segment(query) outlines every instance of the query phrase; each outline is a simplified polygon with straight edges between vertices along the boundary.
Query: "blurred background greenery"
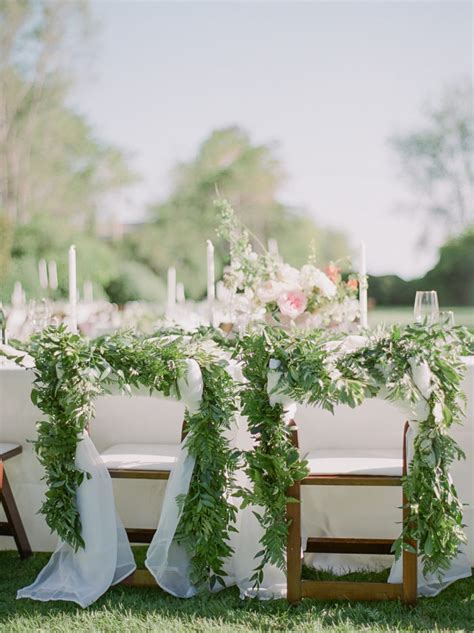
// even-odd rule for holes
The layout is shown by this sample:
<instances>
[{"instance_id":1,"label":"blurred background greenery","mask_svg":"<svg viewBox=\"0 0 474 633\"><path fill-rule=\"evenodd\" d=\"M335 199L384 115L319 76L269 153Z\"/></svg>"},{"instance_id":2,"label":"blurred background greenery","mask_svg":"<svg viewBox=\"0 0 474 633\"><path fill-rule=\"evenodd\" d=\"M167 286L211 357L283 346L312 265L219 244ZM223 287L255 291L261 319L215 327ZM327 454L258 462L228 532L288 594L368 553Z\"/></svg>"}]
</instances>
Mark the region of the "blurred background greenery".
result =
<instances>
[{"instance_id":1,"label":"blurred background greenery","mask_svg":"<svg viewBox=\"0 0 474 633\"><path fill-rule=\"evenodd\" d=\"M286 174L271 144L257 144L238 126L215 130L198 146L193 160L175 166L169 198L149 205L147 220L138 224L123 224L112 219L104 220L102 209L108 197L134 183L140 176L132 171L127 153L97 136L86 119L69 106L68 97L74 82L74 41L82 44L92 29L87 2L0 1L0 299L8 303L15 282L20 281L29 299L42 296L38 281L38 260L58 262L58 298L67 294L67 246L77 244L79 288L85 280L93 282L94 295L119 303L139 299L157 301L164 300L166 269L174 265L189 297L199 299L205 294L205 239L215 237L217 273L221 272L228 259L226 247L215 236L216 216L212 203L217 189L236 209L242 220L263 242L275 237L286 260L297 266L304 263L313 244L321 266L351 254L350 235L319 225L302 209L290 207L279 200L278 193ZM474 178L472 165L473 137L470 84L467 80L441 93L438 105L426 113L421 129L389 139L389 148L398 158L406 185L413 194L413 206L404 211L424 213L420 246L429 242L434 229L447 237L436 266L421 278L406 281L394 275L369 278L369 296L378 306L412 305L416 289L437 289L441 305L474 306L474 242L472 188Z\"/></svg>"}]
</instances>

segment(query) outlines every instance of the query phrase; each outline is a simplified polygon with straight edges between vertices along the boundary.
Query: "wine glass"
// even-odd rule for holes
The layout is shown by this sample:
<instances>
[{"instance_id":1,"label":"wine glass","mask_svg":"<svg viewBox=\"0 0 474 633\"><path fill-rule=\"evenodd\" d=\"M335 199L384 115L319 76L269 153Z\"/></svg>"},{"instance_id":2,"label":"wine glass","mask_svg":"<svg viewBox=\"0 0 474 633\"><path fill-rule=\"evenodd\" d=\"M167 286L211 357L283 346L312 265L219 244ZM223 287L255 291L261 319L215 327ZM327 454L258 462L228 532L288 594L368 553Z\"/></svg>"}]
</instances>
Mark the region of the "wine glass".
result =
<instances>
[{"instance_id":1,"label":"wine glass","mask_svg":"<svg viewBox=\"0 0 474 633\"><path fill-rule=\"evenodd\" d=\"M31 330L34 332L38 332L40 331L49 325L49 307L46 299L43 299L39 302L32 300L29 302L28 311L28 320L30 324Z\"/></svg>"},{"instance_id":2,"label":"wine glass","mask_svg":"<svg viewBox=\"0 0 474 633\"><path fill-rule=\"evenodd\" d=\"M415 299L414 310L415 321L418 323L424 323L430 326L439 321L439 308L437 292L433 290L431 291L417 291Z\"/></svg>"},{"instance_id":3,"label":"wine glass","mask_svg":"<svg viewBox=\"0 0 474 633\"><path fill-rule=\"evenodd\" d=\"M455 326L454 312L453 311L441 311L439 314L439 322L443 327L449 329Z\"/></svg>"}]
</instances>

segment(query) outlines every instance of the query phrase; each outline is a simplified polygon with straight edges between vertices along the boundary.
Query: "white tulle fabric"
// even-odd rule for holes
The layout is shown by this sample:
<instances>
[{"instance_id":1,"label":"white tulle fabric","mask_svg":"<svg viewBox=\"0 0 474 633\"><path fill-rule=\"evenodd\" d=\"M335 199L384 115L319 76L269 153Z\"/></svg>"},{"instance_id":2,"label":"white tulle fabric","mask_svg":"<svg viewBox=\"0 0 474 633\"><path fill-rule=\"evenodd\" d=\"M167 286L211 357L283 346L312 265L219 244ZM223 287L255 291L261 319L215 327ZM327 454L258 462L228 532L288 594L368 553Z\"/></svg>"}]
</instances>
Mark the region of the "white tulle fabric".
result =
<instances>
[{"instance_id":1,"label":"white tulle fabric","mask_svg":"<svg viewBox=\"0 0 474 633\"><path fill-rule=\"evenodd\" d=\"M195 594L195 589L190 580L190 556L184 547L173 541L174 536L181 516L181 512L176 501L178 496L187 494L190 484L195 462L195 458L188 453L185 439L181 445L177 460L174 466L167 485L157 530L148 550L145 565L155 578L160 586L171 594L180 597L190 597ZM187 386L185 391L181 390L182 400L186 405L189 412L194 413L198 411L202 397L203 382L199 366L195 361L189 361Z\"/></svg>"},{"instance_id":2,"label":"white tulle fabric","mask_svg":"<svg viewBox=\"0 0 474 633\"><path fill-rule=\"evenodd\" d=\"M85 433L78 445L76 452L76 464L78 468L91 474L91 479L85 479L77 491L77 505L81 519L85 548L75 551L67 544L60 541L50 560L33 584L18 591L17 598L29 598L42 601L55 600L74 601L82 607L90 605L106 592L110 586L119 582L132 573L136 568L132 551L122 523L116 513L111 478L89 436ZM172 498L168 495L158 529L147 559L147 565L162 586L172 588L173 568L180 553L171 543L179 520L179 515L175 501L176 495L188 490L194 462L187 454L186 447L182 445L178 461L179 466L177 475L172 482ZM195 360L187 360L187 376L179 381L181 399L191 413L197 411L202 398L203 384L200 368Z\"/></svg>"},{"instance_id":3,"label":"white tulle fabric","mask_svg":"<svg viewBox=\"0 0 474 633\"><path fill-rule=\"evenodd\" d=\"M85 433L78 445L76 453L76 467L91 473L91 478L84 480L77 492L77 503L82 523L82 534L86 547L75 552L70 545L60 542L48 563L32 585L18 591L17 598L30 598L43 601L52 600L63 600L74 601L84 608L92 603L112 585L120 581L134 571L135 563L125 531L115 511L112 483L108 472L88 435Z\"/></svg>"},{"instance_id":4,"label":"white tulle fabric","mask_svg":"<svg viewBox=\"0 0 474 633\"><path fill-rule=\"evenodd\" d=\"M424 574L420 556L418 560L418 595L428 597L435 596L456 580L472 576L470 564L465 545L461 545L458 555L452 559L449 569L443 571L439 574ZM427 400L431 393L432 389L431 381L432 377L429 367L426 363L418 364L411 363L413 379L424 399L418 403L410 420L410 427L407 434L407 460L409 465L413 458L413 443L417 428L417 422L426 419L429 412ZM403 559L401 558L393 562L388 582L393 583L401 583L403 575ZM399 403L399 407L408 414L409 410L404 403Z\"/></svg>"}]
</instances>

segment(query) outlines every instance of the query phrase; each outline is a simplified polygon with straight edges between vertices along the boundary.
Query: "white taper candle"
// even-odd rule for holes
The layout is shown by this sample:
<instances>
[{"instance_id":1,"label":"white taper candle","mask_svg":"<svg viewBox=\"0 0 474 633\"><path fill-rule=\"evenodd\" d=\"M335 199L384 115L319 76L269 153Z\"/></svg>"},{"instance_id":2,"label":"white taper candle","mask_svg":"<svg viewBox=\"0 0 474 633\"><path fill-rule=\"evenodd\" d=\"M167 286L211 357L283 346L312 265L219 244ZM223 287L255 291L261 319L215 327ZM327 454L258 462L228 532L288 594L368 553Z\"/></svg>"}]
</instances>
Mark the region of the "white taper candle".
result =
<instances>
[{"instance_id":1,"label":"white taper candle","mask_svg":"<svg viewBox=\"0 0 474 633\"><path fill-rule=\"evenodd\" d=\"M176 269L173 267L169 267L167 275L167 316L169 320L172 316L174 310L176 302Z\"/></svg>"},{"instance_id":2,"label":"white taper candle","mask_svg":"<svg viewBox=\"0 0 474 633\"><path fill-rule=\"evenodd\" d=\"M215 276L214 253L214 246L211 240L207 240L207 298L209 303L212 303L215 299Z\"/></svg>"},{"instance_id":3,"label":"white taper candle","mask_svg":"<svg viewBox=\"0 0 474 633\"><path fill-rule=\"evenodd\" d=\"M271 255L277 256L279 255L279 251L278 244L277 240L273 238L269 238L267 243L268 251Z\"/></svg>"},{"instance_id":4,"label":"white taper candle","mask_svg":"<svg viewBox=\"0 0 474 633\"><path fill-rule=\"evenodd\" d=\"M57 268L56 261L52 260L51 260L48 265L49 281L49 286L51 290L56 290L58 286Z\"/></svg>"},{"instance_id":5,"label":"white taper candle","mask_svg":"<svg viewBox=\"0 0 474 633\"><path fill-rule=\"evenodd\" d=\"M362 328L366 328L368 326L367 287L367 279L366 250L365 243L361 242L360 246L359 267L359 292L360 314L360 324Z\"/></svg>"},{"instance_id":6,"label":"white taper candle","mask_svg":"<svg viewBox=\"0 0 474 633\"><path fill-rule=\"evenodd\" d=\"M185 301L185 290L184 285L181 281L176 284L176 301L179 303L184 303Z\"/></svg>"},{"instance_id":7,"label":"white taper candle","mask_svg":"<svg viewBox=\"0 0 474 633\"><path fill-rule=\"evenodd\" d=\"M47 289L48 287L48 274L46 261L42 258L38 263L39 282L42 289Z\"/></svg>"},{"instance_id":8,"label":"white taper candle","mask_svg":"<svg viewBox=\"0 0 474 633\"><path fill-rule=\"evenodd\" d=\"M76 249L74 245L71 245L69 249L68 258L69 286L69 296L70 318L70 328L72 332L77 333L77 289L76 266Z\"/></svg>"},{"instance_id":9,"label":"white taper candle","mask_svg":"<svg viewBox=\"0 0 474 633\"><path fill-rule=\"evenodd\" d=\"M24 303L24 292L20 281L16 281L14 284L14 287L11 298L11 302L13 307L21 307Z\"/></svg>"}]
</instances>

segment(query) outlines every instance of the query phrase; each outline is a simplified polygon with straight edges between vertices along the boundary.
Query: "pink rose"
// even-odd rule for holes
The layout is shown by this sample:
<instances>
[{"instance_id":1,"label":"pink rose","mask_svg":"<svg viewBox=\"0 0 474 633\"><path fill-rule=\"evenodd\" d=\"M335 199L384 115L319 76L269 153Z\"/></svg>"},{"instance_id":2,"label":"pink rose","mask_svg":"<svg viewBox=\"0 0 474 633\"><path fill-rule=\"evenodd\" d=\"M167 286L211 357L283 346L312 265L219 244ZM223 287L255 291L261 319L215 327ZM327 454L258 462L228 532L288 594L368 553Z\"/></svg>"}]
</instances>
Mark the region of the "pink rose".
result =
<instances>
[{"instance_id":1,"label":"pink rose","mask_svg":"<svg viewBox=\"0 0 474 633\"><path fill-rule=\"evenodd\" d=\"M342 270L331 262L324 270L324 271L327 276L332 282L336 284L339 282L340 278L340 270Z\"/></svg>"},{"instance_id":2,"label":"pink rose","mask_svg":"<svg viewBox=\"0 0 474 633\"><path fill-rule=\"evenodd\" d=\"M347 280L347 288L351 291L356 291L358 287L358 280L354 278Z\"/></svg>"},{"instance_id":3,"label":"pink rose","mask_svg":"<svg viewBox=\"0 0 474 633\"><path fill-rule=\"evenodd\" d=\"M280 295L277 302L280 311L283 316L287 316L291 319L295 319L305 311L307 304L307 299L304 293L299 290L290 290L292 291L285 292Z\"/></svg>"}]
</instances>

